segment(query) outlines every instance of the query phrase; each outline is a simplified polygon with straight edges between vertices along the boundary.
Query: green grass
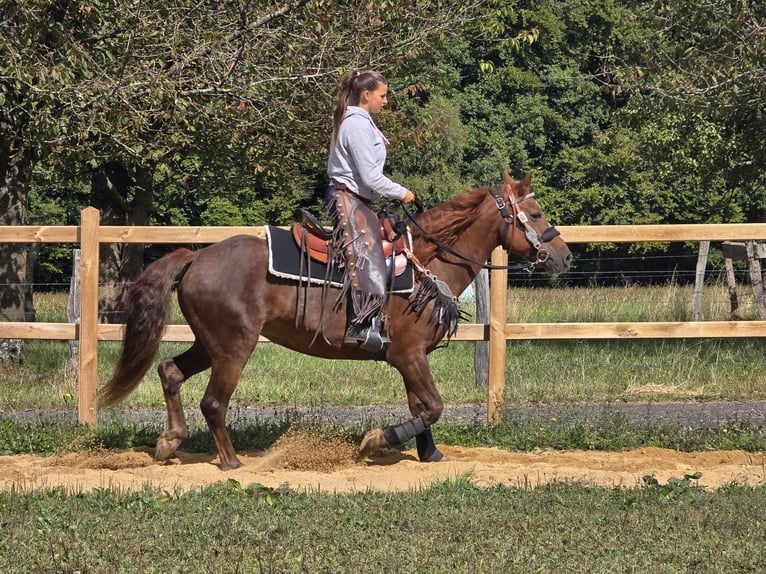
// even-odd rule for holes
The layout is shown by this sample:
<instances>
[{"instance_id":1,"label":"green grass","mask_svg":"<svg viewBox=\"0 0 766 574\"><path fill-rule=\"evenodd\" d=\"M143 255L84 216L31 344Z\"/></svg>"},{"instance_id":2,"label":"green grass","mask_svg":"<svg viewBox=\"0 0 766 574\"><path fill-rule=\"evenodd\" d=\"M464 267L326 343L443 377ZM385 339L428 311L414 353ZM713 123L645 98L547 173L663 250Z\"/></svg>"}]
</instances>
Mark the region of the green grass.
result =
<instances>
[{"instance_id":1,"label":"green grass","mask_svg":"<svg viewBox=\"0 0 766 574\"><path fill-rule=\"evenodd\" d=\"M647 476L642 487L628 490L556 483L537 488L476 487L468 474L421 490L402 493L309 494L224 480L202 490L180 493L148 489L130 493L107 489L80 492L57 489L29 492L16 488L0 491L0 560L4 572L465 572L670 573L765 572L766 488L730 485L713 492L697 487L695 475L674 477L663 485ZM516 404L594 402L607 405L622 400L765 398L759 375L762 349L759 340L659 341L544 341L509 343L506 400ZM577 415L550 417L505 414L498 427L437 425L433 429L437 443L521 450L554 449L617 450L653 446L689 451L737 449L758 453L766 450L766 428L733 421L712 429L692 429L671 423L631 423L621 412L605 407L595 422ZM235 404L308 405L406 403L397 373L384 364L320 361L263 344L248 366L235 397ZM625 288L585 290L513 290L510 312L519 321L686 320L688 296L675 290ZM0 454L24 453L50 454L65 450L153 445L163 423L128 423L116 413L93 428L72 424L22 423L0 418ZM76 408L76 385L64 374L66 343L29 342L25 366L0 366L0 408ZM446 403L485 403L487 393L473 384L472 344L455 343L431 356L432 369ZM267 449L284 433L288 423L238 421L236 405L229 420L237 450ZM152 372L126 406L161 405L162 395ZM206 429L197 421L183 449L194 452L212 452L215 448ZM99 377L107 378L119 346L104 342L100 356ZM204 389L204 376L189 381L184 392L187 407L196 402ZM370 421L342 430L358 441ZM163 344L162 356L178 353L184 345ZM330 425L323 432L339 432Z\"/></svg>"},{"instance_id":2,"label":"green grass","mask_svg":"<svg viewBox=\"0 0 766 574\"><path fill-rule=\"evenodd\" d=\"M641 488L623 490L559 483L533 489L504 487L477 488L467 474L425 489L399 493L359 492L345 496L291 491L287 485L274 490L257 484L242 485L224 476L213 486L186 493L148 489L132 493L102 488L87 492L59 490L25 491L17 487L0 492L3 572L17 572L414 572L761 572L766 565L763 511L766 507L766 487L753 488L731 484L712 493L698 488L695 475L672 477L664 485L647 475ZM673 425L633 426L619 413L606 413L600 420L508 418L498 428L436 426L433 432L438 443L491 446L521 450L548 448L613 450L651 445L685 450L742 449L756 452L766 450L766 429L733 424L700 432ZM21 424L0 420L0 453L25 452L53 453L60 449L119 448L153 444L160 427L120 423L100 424L94 429L72 425ZM264 449L274 444L287 425L266 424L234 425L233 440L239 449ZM190 452L212 452L214 447L207 430L196 427L183 447ZM335 437L339 429L327 427L321 431ZM347 434L358 440L363 430L358 428Z\"/></svg>"},{"instance_id":3,"label":"green grass","mask_svg":"<svg viewBox=\"0 0 766 574\"><path fill-rule=\"evenodd\" d=\"M589 402L692 400L763 400L766 396L762 373L763 342L758 339L690 339L684 340L544 341L509 341L506 362L506 401L515 404ZM407 400L399 374L385 363L322 360L298 354L272 344L261 344L246 367L233 399L234 406L275 405L298 406L399 404ZM0 411L44 408L70 409L77 406L77 383L65 374L68 352L65 343L54 341L29 341L24 365L0 365ZM480 404L486 402L486 390L476 386L473 367L473 343L453 342L448 348L435 351L430 357L432 373L444 401L448 404ZM126 402L127 406L162 406L163 398L156 371L159 360L182 352L186 347L179 343L164 343L152 367L142 383ZM100 385L108 379L118 354L118 343L101 343L98 370ZM184 384L182 395L186 405L197 405L204 391L208 374L203 372Z\"/></svg>"},{"instance_id":4,"label":"green grass","mask_svg":"<svg viewBox=\"0 0 766 574\"><path fill-rule=\"evenodd\" d=\"M147 489L130 493L101 488L88 492L53 489L29 492L14 488L0 491L0 560L4 572L354 572L565 572L569 573L648 572L670 573L759 572L766 570L766 526L761 509L766 508L766 488L730 485L713 492L698 487L694 476L677 476L663 485L647 476L642 487L628 490L555 483L538 488L476 487L468 474L424 489L401 493L310 494L224 480L202 490L181 493ZM508 344L506 400L517 404L594 402L606 405L625 400L765 398L757 364L763 350L759 340L658 341L533 341ZM558 449L616 450L652 446L691 451L731 449L759 452L766 450L766 428L733 420L712 429L692 429L670 423L631 423L621 412L604 407L601 418L515 416L509 409L498 427L435 425L434 438L441 444L494 446L509 450ZM262 345L248 366L238 389L231 418L232 438L238 450L267 449L286 431L287 423L238 421L236 405L312 405L406 403L399 376L385 364L323 361L291 353L273 345ZM509 321L687 320L690 294L670 289L513 290ZM128 423L116 413L92 428L73 424L25 422L0 418L0 454L33 453L46 455L65 450L153 445L163 423ZM25 365L0 366L0 409L76 409L76 385L65 373L67 344L53 341L29 341ZM485 403L487 392L474 386L472 344L456 343L433 354L430 365L446 403ZM161 406L162 395L152 372L126 406ZM214 452L211 436L200 421L193 422L183 449L193 452ZM103 343L99 360L100 381L107 379L119 345ZM187 383L183 399L192 408L204 389L204 376ZM55 308L40 308L57 297L38 297L40 320L58 321ZM340 429L356 441L370 425L366 422ZM177 354L184 345L164 343L162 356ZM336 433L339 429L328 425L322 432Z\"/></svg>"},{"instance_id":5,"label":"green grass","mask_svg":"<svg viewBox=\"0 0 766 574\"><path fill-rule=\"evenodd\" d=\"M741 450L752 452L766 451L766 426L737 420L727 421L715 428L692 428L671 422L632 422L621 411L604 407L598 420L589 419L585 414L562 410L555 416L539 414L520 414L509 409L503 414L501 422L497 426L448 424L438 424L433 427L434 438L439 444L494 447L515 451L529 451L540 449L617 451L651 446L682 451ZM63 450L80 450L92 448L129 448L139 446L153 446L162 429L164 417L158 416L152 421L133 421L116 413L113 417L105 417L93 428L72 423L26 422L0 418L0 454L52 454ZM313 421L310 415L293 417L289 420L239 418L235 409L227 421L236 450L266 450L291 426L313 425L316 432L330 436L341 432L357 443L369 428L390 425L390 420L369 420L344 424ZM204 422L199 418L190 420L190 435L182 447L189 452L215 453L215 446Z\"/></svg>"},{"instance_id":6,"label":"green grass","mask_svg":"<svg viewBox=\"0 0 766 574\"><path fill-rule=\"evenodd\" d=\"M670 339L656 340L556 341L509 341L506 365L506 401L516 404L588 402L690 400L765 400L766 390L759 365L764 352L761 339ZM260 345L246 367L233 400L235 405L275 405L298 406L400 404L407 401L399 374L385 363L324 360L298 354L269 343ZM659 287L641 287L509 289L509 322L655 321L690 320L693 312L693 288L670 285ZM77 407L77 384L67 373L68 342L29 340L26 346L26 359L23 365L0 364L0 411L23 409L52 408L67 409ZM453 342L449 347L430 354L431 369L441 395L447 404L477 404L486 402L486 391L474 383L473 342ZM162 406L163 399L154 366L138 389L127 401L127 406ZM728 295L720 285L711 285L705 290L704 319L720 320L729 319ZM39 321L64 321L66 294L36 294ZM98 371L101 385L108 379L119 352L119 343L100 343ZM208 373L202 373L184 385L183 396L186 405L196 405L204 392ZM163 343L155 361L183 352L188 345L180 343ZM741 288L741 313L748 319L757 318L751 297ZM171 321L183 322L176 309Z\"/></svg>"},{"instance_id":7,"label":"green grass","mask_svg":"<svg viewBox=\"0 0 766 574\"><path fill-rule=\"evenodd\" d=\"M183 494L150 491L122 494L103 489L70 495L58 490L31 493L1 492L3 572L339 572L520 572L606 573L611 572L762 572L766 567L763 510L766 506L766 488L728 487L711 494L695 486L693 478L681 477L666 485L648 483L644 488L630 491L554 484L534 490L503 487L478 489L465 476L422 490L399 494L363 492L348 495L306 494L231 481Z\"/></svg>"},{"instance_id":8,"label":"green grass","mask_svg":"<svg viewBox=\"0 0 766 574\"><path fill-rule=\"evenodd\" d=\"M508 294L508 322L611 322L692 321L694 317L694 286L683 286L672 283L667 285L653 286L585 287L545 288L534 289L522 288L510 288ZM727 289L724 285L713 283L703 288L702 317L705 321L730 320L731 312ZM745 320L753 320L758 318L756 305L752 293L744 287L739 287L739 316Z\"/></svg>"}]
</instances>

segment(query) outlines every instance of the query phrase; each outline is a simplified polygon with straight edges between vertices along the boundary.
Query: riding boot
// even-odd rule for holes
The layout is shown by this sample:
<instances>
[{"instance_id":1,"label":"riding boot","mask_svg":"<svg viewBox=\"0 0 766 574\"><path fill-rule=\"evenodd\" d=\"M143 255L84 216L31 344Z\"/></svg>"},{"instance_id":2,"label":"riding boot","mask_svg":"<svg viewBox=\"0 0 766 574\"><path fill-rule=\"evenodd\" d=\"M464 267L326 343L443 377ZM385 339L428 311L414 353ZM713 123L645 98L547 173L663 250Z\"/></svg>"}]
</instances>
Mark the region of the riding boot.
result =
<instances>
[{"instance_id":1,"label":"riding boot","mask_svg":"<svg viewBox=\"0 0 766 574\"><path fill-rule=\"evenodd\" d=\"M383 332L383 320L379 317L373 317L369 325L349 323L345 334L344 343L352 344L356 343L364 350L371 352L377 352L382 350L385 344L390 342L390 338Z\"/></svg>"}]
</instances>

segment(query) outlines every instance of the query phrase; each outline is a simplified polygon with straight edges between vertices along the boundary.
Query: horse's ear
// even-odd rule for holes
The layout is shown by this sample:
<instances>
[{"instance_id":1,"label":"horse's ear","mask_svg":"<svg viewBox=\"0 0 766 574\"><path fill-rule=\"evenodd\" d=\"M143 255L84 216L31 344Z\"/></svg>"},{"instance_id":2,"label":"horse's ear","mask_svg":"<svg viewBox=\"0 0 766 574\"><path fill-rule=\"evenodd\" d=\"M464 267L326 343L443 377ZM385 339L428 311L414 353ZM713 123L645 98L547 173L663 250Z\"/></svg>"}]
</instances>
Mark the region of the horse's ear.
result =
<instances>
[{"instance_id":1,"label":"horse's ear","mask_svg":"<svg viewBox=\"0 0 766 574\"><path fill-rule=\"evenodd\" d=\"M512 182L512 180L507 171L508 170L503 170L502 178L504 186L505 185L510 185Z\"/></svg>"},{"instance_id":2,"label":"horse's ear","mask_svg":"<svg viewBox=\"0 0 766 574\"><path fill-rule=\"evenodd\" d=\"M521 181L521 185L523 189L529 190L531 186L531 184L532 172L526 172L522 180Z\"/></svg>"}]
</instances>

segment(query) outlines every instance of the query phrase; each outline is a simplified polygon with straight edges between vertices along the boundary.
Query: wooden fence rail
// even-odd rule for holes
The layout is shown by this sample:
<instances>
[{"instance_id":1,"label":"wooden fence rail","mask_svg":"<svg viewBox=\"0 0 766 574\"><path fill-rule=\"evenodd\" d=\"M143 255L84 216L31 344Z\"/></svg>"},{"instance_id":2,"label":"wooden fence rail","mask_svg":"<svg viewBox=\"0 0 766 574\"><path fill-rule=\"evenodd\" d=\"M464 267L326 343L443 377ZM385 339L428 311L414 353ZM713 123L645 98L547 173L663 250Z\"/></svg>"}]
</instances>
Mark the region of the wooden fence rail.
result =
<instances>
[{"instance_id":1,"label":"wooden fence rail","mask_svg":"<svg viewBox=\"0 0 766 574\"><path fill-rule=\"evenodd\" d=\"M97 358L99 341L122 340L123 325L98 324L99 247L100 243L127 243L202 244L213 243L239 233L264 236L261 227L172 227L100 226L98 210L89 206L81 212L81 226L24 226L0 227L0 243L70 243L80 245L80 324L49 323L0 322L0 338L78 340L80 349L78 372L78 414L80 422L92 425L96 420ZM609 323L531 323L507 324L506 301L507 270L491 270L490 315L489 324L460 324L455 341L489 341L489 371L488 416L490 424L497 421L505 387L505 354L507 340L551 339L695 338L766 337L766 321L752 321ZM600 243L704 241L745 241L766 239L766 224L704 224L609 226L559 226L560 235L569 243ZM190 341L194 338L187 325L168 325L163 341ZM492 262L497 265L505 264L508 258L503 250L497 248L492 255Z\"/></svg>"}]
</instances>

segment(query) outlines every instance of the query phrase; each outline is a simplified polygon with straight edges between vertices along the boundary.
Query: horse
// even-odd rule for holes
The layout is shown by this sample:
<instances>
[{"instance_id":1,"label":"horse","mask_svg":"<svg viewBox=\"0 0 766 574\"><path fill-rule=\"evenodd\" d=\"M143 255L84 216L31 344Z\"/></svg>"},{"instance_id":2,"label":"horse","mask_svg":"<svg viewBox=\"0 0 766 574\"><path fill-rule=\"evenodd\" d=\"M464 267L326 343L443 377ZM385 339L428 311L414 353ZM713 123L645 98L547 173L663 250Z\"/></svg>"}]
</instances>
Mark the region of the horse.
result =
<instances>
[{"instance_id":1,"label":"horse","mask_svg":"<svg viewBox=\"0 0 766 574\"><path fill-rule=\"evenodd\" d=\"M149 264L125 293L126 326L121 352L114 373L100 393L101 406L112 406L127 396L141 381L157 354L175 289L179 306L196 339L182 354L161 361L157 369L167 409L167 424L157 440L154 456L157 461L171 459L189 433L179 394L183 382L210 368L210 376L200 407L215 443L221 471L241 467L225 424L229 402L243 370L261 337L301 353L323 358L386 361L402 375L411 417L402 423L368 431L359 447L359 457L399 446L414 438L420 462L438 462L443 456L434 443L431 426L439 420L444 406L429 368L427 356L456 330L456 319L442 320L445 301L456 309L457 298L478 274L497 245L532 269L555 275L569 270L573 254L554 226L549 224L530 187L531 173L516 181L504 171L501 185L476 188L411 217L412 259L419 271L416 280L420 295L391 295L388 305L390 342L379 352L371 352L343 342L346 328L348 301L339 299L328 307L325 286L310 284L297 288L295 281L269 274L269 246L266 238L239 234L194 251L181 247ZM422 297L425 283L438 296Z\"/></svg>"}]
</instances>

